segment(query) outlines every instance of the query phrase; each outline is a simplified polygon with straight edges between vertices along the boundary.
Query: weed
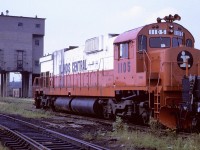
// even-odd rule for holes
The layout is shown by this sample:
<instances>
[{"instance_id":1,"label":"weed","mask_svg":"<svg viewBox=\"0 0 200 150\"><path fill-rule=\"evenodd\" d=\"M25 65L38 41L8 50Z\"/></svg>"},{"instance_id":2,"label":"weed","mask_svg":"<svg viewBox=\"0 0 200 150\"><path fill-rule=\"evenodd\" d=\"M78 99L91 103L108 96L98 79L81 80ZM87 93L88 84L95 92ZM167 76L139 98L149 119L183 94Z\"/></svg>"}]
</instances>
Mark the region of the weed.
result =
<instances>
[{"instance_id":1,"label":"weed","mask_svg":"<svg viewBox=\"0 0 200 150\"><path fill-rule=\"evenodd\" d=\"M90 141L95 139L96 137L96 136L88 132L87 133L83 133L82 136L83 138Z\"/></svg>"},{"instance_id":2,"label":"weed","mask_svg":"<svg viewBox=\"0 0 200 150\"><path fill-rule=\"evenodd\" d=\"M150 121L149 125L150 123L150 127L152 130L159 131L164 127L157 121L159 120L155 120L153 117L152 119L151 117Z\"/></svg>"},{"instance_id":3,"label":"weed","mask_svg":"<svg viewBox=\"0 0 200 150\"><path fill-rule=\"evenodd\" d=\"M121 118L122 117L116 117L116 121L112 124L113 130L115 132L127 131L128 130L128 126L125 124Z\"/></svg>"},{"instance_id":4,"label":"weed","mask_svg":"<svg viewBox=\"0 0 200 150\"><path fill-rule=\"evenodd\" d=\"M161 130L164 127L155 120L151 120L150 126L152 130L149 132L133 131L129 131L127 127L120 118L117 118L115 123L114 121L113 126L113 132L109 132L107 136L110 136L111 139L117 139L118 143L122 145L125 145L124 149L130 149L130 147L137 148L147 149L168 150L172 149L173 150L197 150L200 146L200 135L192 135L189 137L185 138L181 138L177 136L176 132L175 132L171 130L167 130L165 134L162 133Z\"/></svg>"},{"instance_id":5,"label":"weed","mask_svg":"<svg viewBox=\"0 0 200 150\"><path fill-rule=\"evenodd\" d=\"M3 145L0 141L0 150L9 150L9 148L3 146Z\"/></svg>"}]
</instances>

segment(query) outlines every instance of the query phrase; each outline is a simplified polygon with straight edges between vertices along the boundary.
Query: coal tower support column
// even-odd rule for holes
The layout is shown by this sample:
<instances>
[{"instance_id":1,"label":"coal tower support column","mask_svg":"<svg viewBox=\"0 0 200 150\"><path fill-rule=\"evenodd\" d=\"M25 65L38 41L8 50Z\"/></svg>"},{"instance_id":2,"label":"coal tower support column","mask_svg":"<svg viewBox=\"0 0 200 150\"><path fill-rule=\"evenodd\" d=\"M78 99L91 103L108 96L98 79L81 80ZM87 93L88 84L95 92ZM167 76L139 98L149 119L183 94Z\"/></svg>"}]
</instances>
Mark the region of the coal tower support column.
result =
<instances>
[{"instance_id":1,"label":"coal tower support column","mask_svg":"<svg viewBox=\"0 0 200 150\"><path fill-rule=\"evenodd\" d=\"M22 74L22 97L26 98L27 97L32 97L32 74L28 72L24 72L20 73Z\"/></svg>"},{"instance_id":2,"label":"coal tower support column","mask_svg":"<svg viewBox=\"0 0 200 150\"><path fill-rule=\"evenodd\" d=\"M7 72L3 72L5 73L1 73L1 96L3 97L7 97L8 96L8 92L9 88L8 90L9 78L9 73Z\"/></svg>"}]
</instances>

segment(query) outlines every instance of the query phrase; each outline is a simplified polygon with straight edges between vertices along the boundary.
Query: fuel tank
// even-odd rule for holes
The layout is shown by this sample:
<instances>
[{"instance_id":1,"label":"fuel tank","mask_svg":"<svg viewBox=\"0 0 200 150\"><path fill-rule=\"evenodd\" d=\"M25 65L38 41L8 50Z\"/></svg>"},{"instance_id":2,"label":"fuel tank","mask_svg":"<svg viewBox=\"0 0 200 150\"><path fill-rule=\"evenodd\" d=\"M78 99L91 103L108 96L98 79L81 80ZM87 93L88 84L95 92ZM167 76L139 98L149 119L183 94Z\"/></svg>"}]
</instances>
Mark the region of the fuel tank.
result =
<instances>
[{"instance_id":1,"label":"fuel tank","mask_svg":"<svg viewBox=\"0 0 200 150\"><path fill-rule=\"evenodd\" d=\"M79 97L75 97L71 102L71 108L73 112L80 114L96 115L100 116L101 115L103 110L101 105L98 102L98 98L89 98Z\"/></svg>"},{"instance_id":2,"label":"fuel tank","mask_svg":"<svg viewBox=\"0 0 200 150\"><path fill-rule=\"evenodd\" d=\"M60 97L56 98L56 99L54 103L55 109L58 110L66 111L70 112L71 111L70 106L71 100L74 98L72 97Z\"/></svg>"}]
</instances>

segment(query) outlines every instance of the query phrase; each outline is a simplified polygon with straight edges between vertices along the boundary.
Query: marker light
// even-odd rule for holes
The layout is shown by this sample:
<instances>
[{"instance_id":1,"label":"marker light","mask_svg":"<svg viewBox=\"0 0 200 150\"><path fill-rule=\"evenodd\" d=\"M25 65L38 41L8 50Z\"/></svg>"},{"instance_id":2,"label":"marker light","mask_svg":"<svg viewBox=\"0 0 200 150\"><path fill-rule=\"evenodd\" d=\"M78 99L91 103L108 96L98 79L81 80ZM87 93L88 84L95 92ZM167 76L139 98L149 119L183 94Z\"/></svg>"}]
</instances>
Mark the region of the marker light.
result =
<instances>
[{"instance_id":1,"label":"marker light","mask_svg":"<svg viewBox=\"0 0 200 150\"><path fill-rule=\"evenodd\" d=\"M170 29L169 32L171 34L175 31L172 29Z\"/></svg>"},{"instance_id":2,"label":"marker light","mask_svg":"<svg viewBox=\"0 0 200 150\"><path fill-rule=\"evenodd\" d=\"M173 29L174 27L171 23L169 26L169 29Z\"/></svg>"}]
</instances>

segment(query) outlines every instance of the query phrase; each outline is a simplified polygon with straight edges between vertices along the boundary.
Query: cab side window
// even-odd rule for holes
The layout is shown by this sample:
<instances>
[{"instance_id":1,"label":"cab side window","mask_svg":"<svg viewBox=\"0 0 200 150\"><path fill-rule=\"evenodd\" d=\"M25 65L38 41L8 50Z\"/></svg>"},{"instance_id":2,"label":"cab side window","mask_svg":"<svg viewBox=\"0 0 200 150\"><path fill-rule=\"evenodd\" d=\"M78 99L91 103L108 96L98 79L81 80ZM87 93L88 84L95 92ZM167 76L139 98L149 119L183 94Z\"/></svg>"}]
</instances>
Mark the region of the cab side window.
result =
<instances>
[{"instance_id":1,"label":"cab side window","mask_svg":"<svg viewBox=\"0 0 200 150\"><path fill-rule=\"evenodd\" d=\"M140 51L147 50L147 37L144 35L139 35L138 38L138 50Z\"/></svg>"},{"instance_id":2,"label":"cab side window","mask_svg":"<svg viewBox=\"0 0 200 150\"><path fill-rule=\"evenodd\" d=\"M120 43L119 46L119 58L128 58L129 44L127 43Z\"/></svg>"},{"instance_id":3,"label":"cab side window","mask_svg":"<svg viewBox=\"0 0 200 150\"><path fill-rule=\"evenodd\" d=\"M193 44L191 39L187 39L186 42L186 46L189 47L193 47Z\"/></svg>"}]
</instances>

